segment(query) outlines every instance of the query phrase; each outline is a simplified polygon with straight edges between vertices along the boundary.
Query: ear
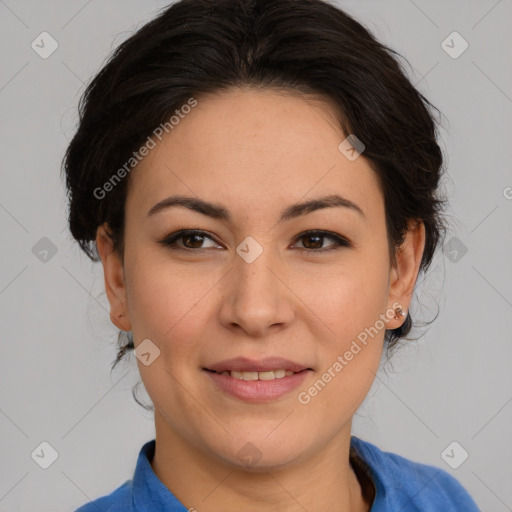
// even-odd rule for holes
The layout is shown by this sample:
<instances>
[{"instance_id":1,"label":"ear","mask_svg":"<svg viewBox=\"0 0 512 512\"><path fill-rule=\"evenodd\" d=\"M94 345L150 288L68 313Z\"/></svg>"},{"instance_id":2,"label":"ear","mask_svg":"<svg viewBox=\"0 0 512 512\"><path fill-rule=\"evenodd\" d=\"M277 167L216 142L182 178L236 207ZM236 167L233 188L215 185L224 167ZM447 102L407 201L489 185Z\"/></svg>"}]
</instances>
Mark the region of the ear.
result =
<instances>
[{"instance_id":1,"label":"ear","mask_svg":"<svg viewBox=\"0 0 512 512\"><path fill-rule=\"evenodd\" d=\"M388 299L388 310L394 311L396 307L400 306L406 315L409 308L412 295L417 279L425 245L425 228L424 223L420 220L410 220L408 230L403 242L396 252L396 262L392 267L390 274L390 279ZM406 317L398 315L398 319L392 317L388 323L387 329L395 329L401 326Z\"/></svg>"},{"instance_id":2,"label":"ear","mask_svg":"<svg viewBox=\"0 0 512 512\"><path fill-rule=\"evenodd\" d=\"M124 271L123 264L120 257L113 247L113 241L109 233L108 225L106 223L97 228L96 241L97 248L102 262L104 273L105 289L110 305L110 318L113 324L120 329L126 331L131 331L132 327L129 318L126 297L126 287L124 279Z\"/></svg>"}]
</instances>

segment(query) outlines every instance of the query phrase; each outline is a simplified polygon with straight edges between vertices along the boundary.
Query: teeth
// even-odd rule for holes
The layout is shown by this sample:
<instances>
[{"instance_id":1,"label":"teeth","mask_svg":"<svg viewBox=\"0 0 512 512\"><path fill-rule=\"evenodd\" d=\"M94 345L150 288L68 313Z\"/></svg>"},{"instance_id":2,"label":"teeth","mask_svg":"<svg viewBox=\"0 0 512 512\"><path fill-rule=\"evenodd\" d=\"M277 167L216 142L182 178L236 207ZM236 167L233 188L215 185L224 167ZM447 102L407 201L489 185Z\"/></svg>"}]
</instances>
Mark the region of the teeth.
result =
<instances>
[{"instance_id":1,"label":"teeth","mask_svg":"<svg viewBox=\"0 0 512 512\"><path fill-rule=\"evenodd\" d=\"M294 372L289 370L279 369L280 370L270 371L257 372L249 371L224 371L220 373L226 376L230 376L237 379L249 381L260 380L270 380L282 378L286 376L290 376L294 374Z\"/></svg>"},{"instance_id":2,"label":"teeth","mask_svg":"<svg viewBox=\"0 0 512 512\"><path fill-rule=\"evenodd\" d=\"M267 371L265 372L260 372L257 374L259 380L272 380L276 378L274 371Z\"/></svg>"}]
</instances>

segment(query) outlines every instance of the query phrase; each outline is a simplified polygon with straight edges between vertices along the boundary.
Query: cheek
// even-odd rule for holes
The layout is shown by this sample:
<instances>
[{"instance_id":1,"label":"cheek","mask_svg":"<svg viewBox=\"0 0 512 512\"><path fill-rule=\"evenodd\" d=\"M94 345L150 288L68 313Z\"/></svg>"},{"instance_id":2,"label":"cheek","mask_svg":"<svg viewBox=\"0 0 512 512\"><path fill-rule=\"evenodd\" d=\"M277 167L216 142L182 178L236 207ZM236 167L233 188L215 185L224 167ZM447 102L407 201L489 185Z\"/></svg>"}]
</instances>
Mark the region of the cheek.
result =
<instances>
[{"instance_id":1,"label":"cheek","mask_svg":"<svg viewBox=\"0 0 512 512\"><path fill-rule=\"evenodd\" d=\"M202 275L192 271L182 272L178 265L174 265L146 257L143 265L140 257L130 273L129 310L135 345L148 338L158 347L159 355L150 365L146 366L141 361L137 361L140 375L148 394L157 408L161 411L179 410L188 414L199 413L193 409L198 405L190 400L187 391L194 390L195 369L198 365L197 356L200 351L200 343L207 335L201 332L205 318L214 313L207 310L208 302L205 292L211 287ZM171 425L176 420L170 417L166 419Z\"/></svg>"},{"instance_id":2,"label":"cheek","mask_svg":"<svg viewBox=\"0 0 512 512\"><path fill-rule=\"evenodd\" d=\"M349 420L364 399L372 385L380 363L386 326L381 316L385 313L387 280L375 274L367 273L363 276L353 273L349 276L340 276L336 285L330 284L329 293L323 295L322 300L318 300L318 294L311 293L310 302L317 296L316 303L310 308L317 312L322 324L328 326L317 339L317 355L318 367L314 378L297 393L298 410L315 417L330 418L326 423L341 424Z\"/></svg>"},{"instance_id":3,"label":"cheek","mask_svg":"<svg viewBox=\"0 0 512 512\"><path fill-rule=\"evenodd\" d=\"M333 350L341 349L366 328L374 326L380 315L385 312L388 296L388 269L386 260L378 261L371 258L366 258L364 254L360 253L346 258L340 265L308 272L308 279L294 280L293 289L304 304L305 310L309 309L309 318L323 325L325 330L323 338L332 346ZM382 327L380 321L376 328Z\"/></svg>"},{"instance_id":4,"label":"cheek","mask_svg":"<svg viewBox=\"0 0 512 512\"><path fill-rule=\"evenodd\" d=\"M319 278L304 284L298 294L315 314L317 324L322 326L322 333L318 332L317 350L319 371L313 388L302 389L308 396L304 398L303 403L309 400L316 403L313 407L327 407L333 403L340 404L328 414L336 415L342 411L350 411L358 406L371 386L380 362L386 325L385 321L388 286L387 261L376 262L374 258L371 265L367 265L364 257L353 260L341 270L329 276L328 280Z\"/></svg>"},{"instance_id":5,"label":"cheek","mask_svg":"<svg viewBox=\"0 0 512 512\"><path fill-rule=\"evenodd\" d=\"M192 324L203 306L206 298L205 293L210 287L208 275L197 270L194 265L174 264L161 248L152 250L146 249L134 254L133 260L126 263L129 277L128 306L134 334L138 332L140 336L166 341L176 337L176 331L182 332L188 325Z\"/></svg>"},{"instance_id":6,"label":"cheek","mask_svg":"<svg viewBox=\"0 0 512 512\"><path fill-rule=\"evenodd\" d=\"M204 280L194 278L182 272L177 272L177 265L162 264L148 256L147 258L137 258L128 269L129 281L128 306L134 339L136 345L146 339L151 340L159 350L158 357L148 366L137 360L140 374L147 392L156 405L162 402L171 404L175 407L180 397L178 382L190 387L188 374L197 364L197 354L199 350L199 340L203 338L198 335L202 319L207 313L204 309L207 301L201 299L208 288ZM167 407L162 403L160 407Z\"/></svg>"}]
</instances>

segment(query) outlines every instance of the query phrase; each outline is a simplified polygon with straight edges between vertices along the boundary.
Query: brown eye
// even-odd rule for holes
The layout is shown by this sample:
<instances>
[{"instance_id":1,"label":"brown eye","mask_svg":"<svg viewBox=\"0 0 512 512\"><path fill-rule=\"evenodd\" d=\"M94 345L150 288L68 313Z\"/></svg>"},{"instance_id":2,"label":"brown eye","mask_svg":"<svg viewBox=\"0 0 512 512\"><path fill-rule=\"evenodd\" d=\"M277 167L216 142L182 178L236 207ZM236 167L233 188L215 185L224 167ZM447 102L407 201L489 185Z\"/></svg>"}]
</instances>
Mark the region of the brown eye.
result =
<instances>
[{"instance_id":1,"label":"brown eye","mask_svg":"<svg viewBox=\"0 0 512 512\"><path fill-rule=\"evenodd\" d=\"M302 237L303 241L303 245L308 249L321 249L323 245L323 242L326 237L322 235L312 234L314 235L307 235Z\"/></svg>"},{"instance_id":2,"label":"brown eye","mask_svg":"<svg viewBox=\"0 0 512 512\"><path fill-rule=\"evenodd\" d=\"M297 238L304 241L302 242L304 250L311 252L323 252L336 249L342 246L346 247L351 246L349 242L343 238L331 232L315 230L303 233ZM322 247L326 239L334 240L334 243L326 247Z\"/></svg>"},{"instance_id":3,"label":"brown eye","mask_svg":"<svg viewBox=\"0 0 512 512\"><path fill-rule=\"evenodd\" d=\"M161 241L162 244L171 248L197 250L206 249L203 245L206 239L210 240L216 244L212 237L202 231L192 230L180 230L170 235ZM182 244L176 243L181 240Z\"/></svg>"},{"instance_id":4,"label":"brown eye","mask_svg":"<svg viewBox=\"0 0 512 512\"><path fill-rule=\"evenodd\" d=\"M185 247L194 249L201 248L203 248L201 246L203 242L204 236L199 234L194 233L192 234L188 234L182 235L181 240L182 240Z\"/></svg>"}]
</instances>

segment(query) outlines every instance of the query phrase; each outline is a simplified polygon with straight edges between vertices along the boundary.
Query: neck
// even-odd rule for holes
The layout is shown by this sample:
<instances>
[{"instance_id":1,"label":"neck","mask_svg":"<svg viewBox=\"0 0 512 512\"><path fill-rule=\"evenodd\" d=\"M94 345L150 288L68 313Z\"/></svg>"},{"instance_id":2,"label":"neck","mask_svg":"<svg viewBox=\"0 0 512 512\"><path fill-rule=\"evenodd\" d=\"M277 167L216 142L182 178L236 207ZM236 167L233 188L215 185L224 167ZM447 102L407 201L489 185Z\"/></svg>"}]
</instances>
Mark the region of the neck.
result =
<instances>
[{"instance_id":1,"label":"neck","mask_svg":"<svg viewBox=\"0 0 512 512\"><path fill-rule=\"evenodd\" d=\"M151 465L156 475L187 508L204 512L224 511L271 512L285 510L289 512L322 512L326 510L344 512L367 512L370 506L364 501L360 483L349 462L350 436L350 425L331 440L312 456L285 467L250 470L231 465L191 444L170 427L168 423L155 410L156 440L155 454Z\"/></svg>"}]
</instances>

